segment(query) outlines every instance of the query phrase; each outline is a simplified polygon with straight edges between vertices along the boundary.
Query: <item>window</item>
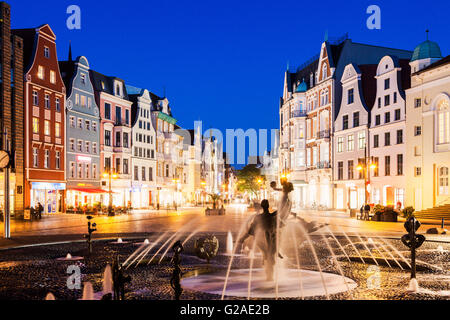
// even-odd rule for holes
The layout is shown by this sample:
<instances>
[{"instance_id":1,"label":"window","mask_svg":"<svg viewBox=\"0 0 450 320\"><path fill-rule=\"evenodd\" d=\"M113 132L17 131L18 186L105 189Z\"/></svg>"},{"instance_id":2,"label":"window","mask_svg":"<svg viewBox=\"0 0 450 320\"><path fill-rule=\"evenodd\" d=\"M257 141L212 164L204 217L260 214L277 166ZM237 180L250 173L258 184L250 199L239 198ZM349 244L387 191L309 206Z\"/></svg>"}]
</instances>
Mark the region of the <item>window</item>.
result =
<instances>
[{"instance_id":1,"label":"window","mask_svg":"<svg viewBox=\"0 0 450 320\"><path fill-rule=\"evenodd\" d=\"M92 106L92 100L89 96L88 101L88 108L90 109Z\"/></svg>"},{"instance_id":2,"label":"window","mask_svg":"<svg viewBox=\"0 0 450 320\"><path fill-rule=\"evenodd\" d=\"M349 89L348 92L347 96L348 98L347 104L352 104L354 101L354 89L352 88L353 89Z\"/></svg>"},{"instance_id":3,"label":"window","mask_svg":"<svg viewBox=\"0 0 450 320\"><path fill-rule=\"evenodd\" d=\"M403 130L397 130L397 144L402 144L403 142Z\"/></svg>"},{"instance_id":4,"label":"window","mask_svg":"<svg viewBox=\"0 0 450 320\"><path fill-rule=\"evenodd\" d=\"M339 153L343 152L343 137L338 137L337 148L337 152Z\"/></svg>"},{"instance_id":5,"label":"window","mask_svg":"<svg viewBox=\"0 0 450 320\"><path fill-rule=\"evenodd\" d=\"M387 146L390 146L390 132L385 132L385 144L383 145Z\"/></svg>"},{"instance_id":6,"label":"window","mask_svg":"<svg viewBox=\"0 0 450 320\"><path fill-rule=\"evenodd\" d=\"M84 86L86 83L86 74L82 73L81 74L80 76L81 82Z\"/></svg>"},{"instance_id":7,"label":"window","mask_svg":"<svg viewBox=\"0 0 450 320\"><path fill-rule=\"evenodd\" d=\"M420 136L422 131L421 128L421 126L415 126L414 129L414 135L416 136Z\"/></svg>"},{"instance_id":8,"label":"window","mask_svg":"<svg viewBox=\"0 0 450 320\"><path fill-rule=\"evenodd\" d=\"M338 180L343 180L343 163L344 162L340 161L338 163Z\"/></svg>"},{"instance_id":9,"label":"window","mask_svg":"<svg viewBox=\"0 0 450 320\"><path fill-rule=\"evenodd\" d=\"M97 166L96 164L92 164L92 177L93 179L97 179Z\"/></svg>"},{"instance_id":10,"label":"window","mask_svg":"<svg viewBox=\"0 0 450 320\"><path fill-rule=\"evenodd\" d=\"M42 80L44 79L44 67L42 66L38 66L38 78Z\"/></svg>"},{"instance_id":11,"label":"window","mask_svg":"<svg viewBox=\"0 0 450 320\"><path fill-rule=\"evenodd\" d=\"M69 173L71 178L75 178L75 164L74 162L70 162L70 169Z\"/></svg>"},{"instance_id":12,"label":"window","mask_svg":"<svg viewBox=\"0 0 450 320\"><path fill-rule=\"evenodd\" d=\"M50 73L50 82L53 84L57 83L56 82L56 75L55 71L51 70Z\"/></svg>"},{"instance_id":13,"label":"window","mask_svg":"<svg viewBox=\"0 0 450 320\"><path fill-rule=\"evenodd\" d=\"M121 124L122 122L121 111L121 107L117 106L116 105L115 112L115 120L117 124Z\"/></svg>"},{"instance_id":14,"label":"window","mask_svg":"<svg viewBox=\"0 0 450 320\"><path fill-rule=\"evenodd\" d=\"M128 126L130 123L130 112L127 108L127 110L125 110L125 122Z\"/></svg>"},{"instance_id":15,"label":"window","mask_svg":"<svg viewBox=\"0 0 450 320\"><path fill-rule=\"evenodd\" d=\"M146 168L144 167L142 167L142 181L146 181Z\"/></svg>"},{"instance_id":16,"label":"window","mask_svg":"<svg viewBox=\"0 0 450 320\"><path fill-rule=\"evenodd\" d=\"M34 133L38 134L39 132L39 118L33 117L33 133Z\"/></svg>"},{"instance_id":17,"label":"window","mask_svg":"<svg viewBox=\"0 0 450 320\"><path fill-rule=\"evenodd\" d=\"M365 140L365 132L363 131L361 132L359 132L358 137L358 143L359 149L365 149L366 145Z\"/></svg>"},{"instance_id":18,"label":"window","mask_svg":"<svg viewBox=\"0 0 450 320\"><path fill-rule=\"evenodd\" d=\"M129 146L129 139L128 134L129 133L125 132L123 134L123 146L124 148L128 148Z\"/></svg>"},{"instance_id":19,"label":"window","mask_svg":"<svg viewBox=\"0 0 450 320\"><path fill-rule=\"evenodd\" d=\"M138 181L139 180L138 171L138 166L134 166L134 180Z\"/></svg>"},{"instance_id":20,"label":"window","mask_svg":"<svg viewBox=\"0 0 450 320\"><path fill-rule=\"evenodd\" d=\"M61 127L60 123L56 122L55 123L55 137L60 138L61 136Z\"/></svg>"},{"instance_id":21,"label":"window","mask_svg":"<svg viewBox=\"0 0 450 320\"><path fill-rule=\"evenodd\" d=\"M104 142L106 146L111 146L111 131L107 130L105 130L105 140Z\"/></svg>"},{"instance_id":22,"label":"window","mask_svg":"<svg viewBox=\"0 0 450 320\"><path fill-rule=\"evenodd\" d=\"M45 45L44 50L44 57L46 58L50 58L50 51L49 47L46 47Z\"/></svg>"},{"instance_id":23,"label":"window","mask_svg":"<svg viewBox=\"0 0 450 320\"><path fill-rule=\"evenodd\" d=\"M47 136L51 135L50 134L50 121L48 120L44 120L44 134Z\"/></svg>"},{"instance_id":24,"label":"window","mask_svg":"<svg viewBox=\"0 0 450 320\"><path fill-rule=\"evenodd\" d=\"M447 167L442 167L438 169L439 178L438 176L439 186L439 195L448 195L449 193L449 187L448 189L449 183L449 168Z\"/></svg>"},{"instance_id":25,"label":"window","mask_svg":"<svg viewBox=\"0 0 450 320\"><path fill-rule=\"evenodd\" d=\"M375 125L380 125L381 121L380 119L380 115L376 115L375 120Z\"/></svg>"},{"instance_id":26,"label":"window","mask_svg":"<svg viewBox=\"0 0 450 320\"><path fill-rule=\"evenodd\" d=\"M68 141L70 141L69 143L69 147L71 151L75 151L75 139L72 138Z\"/></svg>"},{"instance_id":27,"label":"window","mask_svg":"<svg viewBox=\"0 0 450 320\"><path fill-rule=\"evenodd\" d=\"M90 120L85 120L85 126L86 130L90 130L91 126Z\"/></svg>"},{"instance_id":28,"label":"window","mask_svg":"<svg viewBox=\"0 0 450 320\"><path fill-rule=\"evenodd\" d=\"M374 148L378 148L379 146L379 135L374 135Z\"/></svg>"},{"instance_id":29,"label":"window","mask_svg":"<svg viewBox=\"0 0 450 320\"><path fill-rule=\"evenodd\" d=\"M87 101L86 96L82 95L81 96L81 106L85 108L87 107Z\"/></svg>"},{"instance_id":30,"label":"window","mask_svg":"<svg viewBox=\"0 0 450 320\"><path fill-rule=\"evenodd\" d=\"M77 105L77 107L80 103L80 98L79 94L75 94L75 105Z\"/></svg>"},{"instance_id":31,"label":"window","mask_svg":"<svg viewBox=\"0 0 450 320\"><path fill-rule=\"evenodd\" d=\"M169 166L170 165L166 164L166 175L164 176L169 177Z\"/></svg>"},{"instance_id":32,"label":"window","mask_svg":"<svg viewBox=\"0 0 450 320\"><path fill-rule=\"evenodd\" d=\"M354 135L352 134L347 137L347 151L353 151L354 149Z\"/></svg>"},{"instance_id":33,"label":"window","mask_svg":"<svg viewBox=\"0 0 450 320\"><path fill-rule=\"evenodd\" d=\"M33 95L33 104L34 106L38 106L39 104L39 100L38 91L33 90L32 97Z\"/></svg>"},{"instance_id":34,"label":"window","mask_svg":"<svg viewBox=\"0 0 450 320\"><path fill-rule=\"evenodd\" d=\"M418 98L414 99L414 107L416 108L421 107L421 98Z\"/></svg>"},{"instance_id":35,"label":"window","mask_svg":"<svg viewBox=\"0 0 450 320\"><path fill-rule=\"evenodd\" d=\"M49 94L45 94L45 107L46 109L50 109L51 107L50 102L50 98Z\"/></svg>"},{"instance_id":36,"label":"window","mask_svg":"<svg viewBox=\"0 0 450 320\"><path fill-rule=\"evenodd\" d=\"M82 152L83 150L83 142L82 140L78 140L77 145L77 150L78 152Z\"/></svg>"},{"instance_id":37,"label":"window","mask_svg":"<svg viewBox=\"0 0 450 320\"><path fill-rule=\"evenodd\" d=\"M77 120L78 124L78 128L81 129L83 129L83 122L82 118L78 118Z\"/></svg>"},{"instance_id":38,"label":"window","mask_svg":"<svg viewBox=\"0 0 450 320\"><path fill-rule=\"evenodd\" d=\"M384 89L386 90L390 88L390 79L388 78L389 79L385 79L384 82Z\"/></svg>"},{"instance_id":39,"label":"window","mask_svg":"<svg viewBox=\"0 0 450 320\"><path fill-rule=\"evenodd\" d=\"M397 92L394 92L393 97L393 102L394 104L397 103Z\"/></svg>"},{"instance_id":40,"label":"window","mask_svg":"<svg viewBox=\"0 0 450 320\"><path fill-rule=\"evenodd\" d=\"M70 127L75 128L75 118L74 116L70 116L69 120L70 124Z\"/></svg>"},{"instance_id":41,"label":"window","mask_svg":"<svg viewBox=\"0 0 450 320\"><path fill-rule=\"evenodd\" d=\"M84 178L83 177L83 165L80 163L78 163L78 168L77 172L79 173L77 173L78 179Z\"/></svg>"},{"instance_id":42,"label":"window","mask_svg":"<svg viewBox=\"0 0 450 320\"><path fill-rule=\"evenodd\" d=\"M151 167L149 167L149 181L153 181L153 168Z\"/></svg>"},{"instance_id":43,"label":"window","mask_svg":"<svg viewBox=\"0 0 450 320\"><path fill-rule=\"evenodd\" d=\"M385 156L385 176L390 176L390 156Z\"/></svg>"},{"instance_id":44,"label":"window","mask_svg":"<svg viewBox=\"0 0 450 320\"><path fill-rule=\"evenodd\" d=\"M105 103L105 118L109 120L111 120L111 105L109 103Z\"/></svg>"},{"instance_id":45,"label":"window","mask_svg":"<svg viewBox=\"0 0 450 320\"><path fill-rule=\"evenodd\" d=\"M438 144L446 144L450 143L450 111L449 104L448 100L444 99L442 99L438 104L438 109L437 107L438 112L437 117L438 122L437 126L438 132L437 131L438 137Z\"/></svg>"},{"instance_id":46,"label":"window","mask_svg":"<svg viewBox=\"0 0 450 320\"><path fill-rule=\"evenodd\" d=\"M353 127L358 127L360 122L359 121L360 118L359 117L360 113L359 115L359 112L354 112L353 115Z\"/></svg>"},{"instance_id":47,"label":"window","mask_svg":"<svg viewBox=\"0 0 450 320\"><path fill-rule=\"evenodd\" d=\"M85 143L85 149L86 153L90 153L90 143L91 142L87 141Z\"/></svg>"},{"instance_id":48,"label":"window","mask_svg":"<svg viewBox=\"0 0 450 320\"><path fill-rule=\"evenodd\" d=\"M115 143L115 147L120 147L121 145L121 132L119 131L116 132Z\"/></svg>"},{"instance_id":49,"label":"window","mask_svg":"<svg viewBox=\"0 0 450 320\"><path fill-rule=\"evenodd\" d=\"M343 130L349 129L348 128L348 115L344 115L343 118Z\"/></svg>"},{"instance_id":50,"label":"window","mask_svg":"<svg viewBox=\"0 0 450 320\"><path fill-rule=\"evenodd\" d=\"M390 95L385 95L384 100L384 106L389 106L390 102Z\"/></svg>"},{"instance_id":51,"label":"window","mask_svg":"<svg viewBox=\"0 0 450 320\"><path fill-rule=\"evenodd\" d=\"M110 157L106 157L105 160L105 169L106 171L110 171L111 167L111 159Z\"/></svg>"},{"instance_id":52,"label":"window","mask_svg":"<svg viewBox=\"0 0 450 320\"><path fill-rule=\"evenodd\" d=\"M117 173L119 174L121 170L120 164L121 166L121 160L120 158L116 158L116 164L115 169L116 167L116 173Z\"/></svg>"},{"instance_id":53,"label":"window","mask_svg":"<svg viewBox=\"0 0 450 320\"><path fill-rule=\"evenodd\" d=\"M92 129L95 133L97 130L97 123L96 122L92 122Z\"/></svg>"},{"instance_id":54,"label":"window","mask_svg":"<svg viewBox=\"0 0 450 320\"><path fill-rule=\"evenodd\" d=\"M46 149L45 152L44 162L44 166L45 168L49 168L50 166L50 150Z\"/></svg>"},{"instance_id":55,"label":"window","mask_svg":"<svg viewBox=\"0 0 450 320\"><path fill-rule=\"evenodd\" d=\"M37 148L33 148L33 167L38 167L38 150Z\"/></svg>"},{"instance_id":56,"label":"window","mask_svg":"<svg viewBox=\"0 0 450 320\"><path fill-rule=\"evenodd\" d=\"M60 169L60 151L56 151L55 154L55 167L56 169Z\"/></svg>"},{"instance_id":57,"label":"window","mask_svg":"<svg viewBox=\"0 0 450 320\"><path fill-rule=\"evenodd\" d=\"M323 64L322 75L322 79L326 79L328 75L327 70L327 64L325 63Z\"/></svg>"},{"instance_id":58,"label":"window","mask_svg":"<svg viewBox=\"0 0 450 320\"><path fill-rule=\"evenodd\" d=\"M401 112L400 109L396 109L395 111L395 115L394 117L395 121L401 120L400 119Z\"/></svg>"},{"instance_id":59,"label":"window","mask_svg":"<svg viewBox=\"0 0 450 320\"><path fill-rule=\"evenodd\" d=\"M348 163L348 180L350 180L354 179L354 164L353 160L349 160Z\"/></svg>"},{"instance_id":60,"label":"window","mask_svg":"<svg viewBox=\"0 0 450 320\"><path fill-rule=\"evenodd\" d=\"M374 173L373 173L375 177L378 177L379 175L379 159L378 157L374 157L373 160L374 165L375 163Z\"/></svg>"},{"instance_id":61,"label":"window","mask_svg":"<svg viewBox=\"0 0 450 320\"><path fill-rule=\"evenodd\" d=\"M129 172L128 159L124 159L123 162L123 173L125 174L129 174Z\"/></svg>"},{"instance_id":62,"label":"window","mask_svg":"<svg viewBox=\"0 0 450 320\"><path fill-rule=\"evenodd\" d=\"M378 101L378 108L381 108L381 98L379 97L377 101Z\"/></svg>"},{"instance_id":63,"label":"window","mask_svg":"<svg viewBox=\"0 0 450 320\"><path fill-rule=\"evenodd\" d=\"M90 166L87 162L87 164L85 164L85 178L88 179L90 178Z\"/></svg>"},{"instance_id":64,"label":"window","mask_svg":"<svg viewBox=\"0 0 450 320\"><path fill-rule=\"evenodd\" d=\"M385 123L389 123L390 121L390 112L386 112L385 115Z\"/></svg>"},{"instance_id":65,"label":"window","mask_svg":"<svg viewBox=\"0 0 450 320\"><path fill-rule=\"evenodd\" d=\"M94 142L92 144L92 150L93 154L97 154L97 144L98 143Z\"/></svg>"},{"instance_id":66,"label":"window","mask_svg":"<svg viewBox=\"0 0 450 320\"><path fill-rule=\"evenodd\" d=\"M421 176L421 167L414 167L414 176L419 177L417 176Z\"/></svg>"},{"instance_id":67,"label":"window","mask_svg":"<svg viewBox=\"0 0 450 320\"><path fill-rule=\"evenodd\" d=\"M403 175L403 154L398 154L397 157L397 175Z\"/></svg>"},{"instance_id":68,"label":"window","mask_svg":"<svg viewBox=\"0 0 450 320\"><path fill-rule=\"evenodd\" d=\"M61 110L60 102L60 98L56 98L55 100L55 104L56 112L60 112Z\"/></svg>"}]
</instances>

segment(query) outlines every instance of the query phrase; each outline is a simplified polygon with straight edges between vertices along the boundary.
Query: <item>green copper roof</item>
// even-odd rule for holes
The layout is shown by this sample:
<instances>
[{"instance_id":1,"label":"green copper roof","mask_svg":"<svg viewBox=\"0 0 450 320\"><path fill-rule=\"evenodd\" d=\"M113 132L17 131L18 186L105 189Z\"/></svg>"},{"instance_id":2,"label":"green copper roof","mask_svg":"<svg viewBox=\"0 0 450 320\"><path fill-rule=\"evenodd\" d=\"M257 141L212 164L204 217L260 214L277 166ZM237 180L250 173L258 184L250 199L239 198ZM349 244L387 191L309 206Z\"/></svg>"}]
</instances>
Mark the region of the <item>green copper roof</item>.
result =
<instances>
[{"instance_id":1,"label":"green copper roof","mask_svg":"<svg viewBox=\"0 0 450 320\"><path fill-rule=\"evenodd\" d=\"M303 79L302 83L299 84L295 91L295 92L299 93L300 92L306 92L307 90L307 85L304 81Z\"/></svg>"},{"instance_id":2,"label":"green copper roof","mask_svg":"<svg viewBox=\"0 0 450 320\"><path fill-rule=\"evenodd\" d=\"M428 40L426 40L415 48L411 61L420 60L418 59L435 58L442 58L441 50L440 49L439 45L435 42Z\"/></svg>"},{"instance_id":3,"label":"green copper roof","mask_svg":"<svg viewBox=\"0 0 450 320\"><path fill-rule=\"evenodd\" d=\"M176 124L177 120L164 113L160 112L158 114L158 118L168 122L171 124Z\"/></svg>"}]
</instances>

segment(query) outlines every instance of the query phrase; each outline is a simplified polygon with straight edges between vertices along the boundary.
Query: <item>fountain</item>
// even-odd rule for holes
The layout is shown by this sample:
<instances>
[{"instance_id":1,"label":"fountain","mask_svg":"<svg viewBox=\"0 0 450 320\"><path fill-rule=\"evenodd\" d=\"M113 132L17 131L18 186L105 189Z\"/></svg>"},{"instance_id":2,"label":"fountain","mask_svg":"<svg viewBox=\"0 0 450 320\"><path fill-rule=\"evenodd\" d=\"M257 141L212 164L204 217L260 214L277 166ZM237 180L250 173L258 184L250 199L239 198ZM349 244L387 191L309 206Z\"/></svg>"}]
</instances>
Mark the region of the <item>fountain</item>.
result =
<instances>
[{"instance_id":1,"label":"fountain","mask_svg":"<svg viewBox=\"0 0 450 320\"><path fill-rule=\"evenodd\" d=\"M232 235L230 231L228 231L227 236L226 249L226 253L227 255L231 255L233 251L233 240Z\"/></svg>"},{"instance_id":2,"label":"fountain","mask_svg":"<svg viewBox=\"0 0 450 320\"><path fill-rule=\"evenodd\" d=\"M110 242L110 244L120 244L118 245L128 243L127 241L123 241L123 239L119 237L119 238L116 239L118 240Z\"/></svg>"},{"instance_id":3,"label":"fountain","mask_svg":"<svg viewBox=\"0 0 450 320\"><path fill-rule=\"evenodd\" d=\"M84 259L83 257L79 256L73 256L69 253L66 253L68 254L64 257L57 258L56 260L61 261L76 261Z\"/></svg>"},{"instance_id":4,"label":"fountain","mask_svg":"<svg viewBox=\"0 0 450 320\"><path fill-rule=\"evenodd\" d=\"M45 300L56 300L55 296L51 293L50 292L46 295Z\"/></svg>"},{"instance_id":5,"label":"fountain","mask_svg":"<svg viewBox=\"0 0 450 320\"><path fill-rule=\"evenodd\" d=\"M94 290L92 284L93 283L87 282L84 283L82 298L81 300L95 300L94 295Z\"/></svg>"}]
</instances>

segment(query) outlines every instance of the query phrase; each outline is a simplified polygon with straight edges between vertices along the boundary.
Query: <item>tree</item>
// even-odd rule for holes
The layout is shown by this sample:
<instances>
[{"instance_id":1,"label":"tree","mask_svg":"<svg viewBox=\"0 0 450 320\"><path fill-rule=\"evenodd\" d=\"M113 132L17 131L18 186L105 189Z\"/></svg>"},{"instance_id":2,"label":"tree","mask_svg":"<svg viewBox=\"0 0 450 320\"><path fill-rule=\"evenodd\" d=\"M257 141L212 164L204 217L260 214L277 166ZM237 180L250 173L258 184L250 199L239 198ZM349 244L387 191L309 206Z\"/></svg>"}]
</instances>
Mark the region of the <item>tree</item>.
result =
<instances>
[{"instance_id":1,"label":"tree","mask_svg":"<svg viewBox=\"0 0 450 320\"><path fill-rule=\"evenodd\" d=\"M243 192L248 191L246 192L254 193L258 192L265 181L265 177L261 175L261 171L253 164L249 164L237 172L238 183L237 186L238 191Z\"/></svg>"},{"instance_id":2,"label":"tree","mask_svg":"<svg viewBox=\"0 0 450 320\"><path fill-rule=\"evenodd\" d=\"M210 196L210 197L213 203L213 209L215 210L217 206L217 202L221 199L221 196L219 194L215 194L213 193L208 195Z\"/></svg>"}]
</instances>

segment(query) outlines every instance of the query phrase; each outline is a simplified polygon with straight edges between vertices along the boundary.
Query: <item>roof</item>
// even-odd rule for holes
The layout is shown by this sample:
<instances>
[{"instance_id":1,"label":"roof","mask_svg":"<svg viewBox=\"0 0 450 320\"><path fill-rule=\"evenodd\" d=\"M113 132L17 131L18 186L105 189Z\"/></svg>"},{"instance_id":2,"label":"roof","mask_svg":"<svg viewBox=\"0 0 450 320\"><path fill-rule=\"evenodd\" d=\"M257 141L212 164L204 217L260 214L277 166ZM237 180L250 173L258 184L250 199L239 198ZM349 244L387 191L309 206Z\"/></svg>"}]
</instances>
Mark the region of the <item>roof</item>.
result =
<instances>
[{"instance_id":1,"label":"roof","mask_svg":"<svg viewBox=\"0 0 450 320\"><path fill-rule=\"evenodd\" d=\"M430 58L442 58L441 50L440 49L439 45L435 42L428 40L426 40L417 46L414 50L414 52L411 61Z\"/></svg>"},{"instance_id":2,"label":"roof","mask_svg":"<svg viewBox=\"0 0 450 320\"><path fill-rule=\"evenodd\" d=\"M112 76L107 76L100 73L96 71L91 69L90 72L91 77L91 81L95 90L98 91L107 93L111 95L115 95L114 92L114 81L117 81L122 82L123 86L123 99L128 100L127 88L125 84L125 81L119 78ZM103 90L102 83L103 82L105 86Z\"/></svg>"},{"instance_id":3,"label":"roof","mask_svg":"<svg viewBox=\"0 0 450 320\"><path fill-rule=\"evenodd\" d=\"M419 74L428 71L432 69L437 68L446 64L449 64L450 62L450 55L447 56L431 64L425 68L413 74Z\"/></svg>"}]
</instances>

